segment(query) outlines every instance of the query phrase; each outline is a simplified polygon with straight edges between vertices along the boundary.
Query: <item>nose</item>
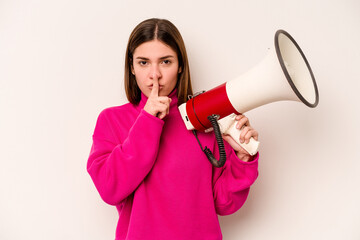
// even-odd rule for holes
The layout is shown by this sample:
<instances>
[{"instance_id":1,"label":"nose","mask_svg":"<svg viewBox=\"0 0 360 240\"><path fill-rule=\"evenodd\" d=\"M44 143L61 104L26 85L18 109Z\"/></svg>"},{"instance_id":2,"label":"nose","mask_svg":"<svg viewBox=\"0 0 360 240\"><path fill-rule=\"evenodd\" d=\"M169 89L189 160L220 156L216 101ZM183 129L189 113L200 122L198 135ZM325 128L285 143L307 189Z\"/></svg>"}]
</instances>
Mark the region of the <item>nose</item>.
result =
<instances>
[{"instance_id":1,"label":"nose","mask_svg":"<svg viewBox=\"0 0 360 240\"><path fill-rule=\"evenodd\" d=\"M153 65L151 68L149 76L150 76L150 79L154 79L155 78L160 79L162 76L161 72L158 65Z\"/></svg>"}]
</instances>

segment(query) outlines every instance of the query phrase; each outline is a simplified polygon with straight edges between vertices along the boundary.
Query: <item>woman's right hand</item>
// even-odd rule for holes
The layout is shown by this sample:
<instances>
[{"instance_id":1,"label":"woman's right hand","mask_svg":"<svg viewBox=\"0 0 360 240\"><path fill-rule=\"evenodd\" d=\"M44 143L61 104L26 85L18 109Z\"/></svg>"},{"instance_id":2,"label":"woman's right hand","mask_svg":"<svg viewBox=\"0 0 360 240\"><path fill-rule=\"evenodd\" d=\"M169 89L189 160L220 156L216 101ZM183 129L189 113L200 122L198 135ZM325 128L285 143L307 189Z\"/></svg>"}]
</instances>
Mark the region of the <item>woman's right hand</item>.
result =
<instances>
[{"instance_id":1,"label":"woman's right hand","mask_svg":"<svg viewBox=\"0 0 360 240\"><path fill-rule=\"evenodd\" d=\"M158 78L154 77L153 80L153 84L151 92L146 103L144 107L144 110L150 114L159 118L159 119L163 119L169 112L170 104L172 99L166 96L159 96L159 83Z\"/></svg>"}]
</instances>

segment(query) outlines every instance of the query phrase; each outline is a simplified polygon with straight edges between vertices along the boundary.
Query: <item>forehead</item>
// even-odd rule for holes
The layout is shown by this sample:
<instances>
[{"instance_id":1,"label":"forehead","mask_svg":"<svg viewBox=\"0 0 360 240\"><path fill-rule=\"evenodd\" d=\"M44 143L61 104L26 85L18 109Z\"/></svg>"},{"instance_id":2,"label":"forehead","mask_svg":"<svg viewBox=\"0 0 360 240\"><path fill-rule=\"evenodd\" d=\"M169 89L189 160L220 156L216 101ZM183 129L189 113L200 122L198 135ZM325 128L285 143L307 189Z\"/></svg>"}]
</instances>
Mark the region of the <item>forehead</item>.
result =
<instances>
[{"instance_id":1,"label":"forehead","mask_svg":"<svg viewBox=\"0 0 360 240\"><path fill-rule=\"evenodd\" d=\"M136 48L133 55L135 59L137 57L156 58L160 58L164 56L172 56L176 57L177 55L175 51L170 47L162 42L158 40L154 40L143 43Z\"/></svg>"}]
</instances>

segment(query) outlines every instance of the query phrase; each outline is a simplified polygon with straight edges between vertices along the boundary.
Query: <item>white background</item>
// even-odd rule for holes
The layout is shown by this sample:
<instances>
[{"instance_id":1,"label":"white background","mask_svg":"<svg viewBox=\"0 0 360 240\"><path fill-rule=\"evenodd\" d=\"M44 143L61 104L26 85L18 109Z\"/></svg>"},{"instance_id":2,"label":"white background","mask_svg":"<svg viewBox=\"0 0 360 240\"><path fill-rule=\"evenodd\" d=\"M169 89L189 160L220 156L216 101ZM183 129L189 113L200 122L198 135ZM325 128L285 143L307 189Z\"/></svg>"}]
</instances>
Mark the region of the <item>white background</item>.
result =
<instances>
[{"instance_id":1,"label":"white background","mask_svg":"<svg viewBox=\"0 0 360 240\"><path fill-rule=\"evenodd\" d=\"M277 102L250 111L246 114L260 134L261 148L260 175L242 209L230 216L220 217L225 240L302 239L360 239L360 159L359 122L360 4L358 0L331 0L217 1L201 0L164 1L156 0L149 1L51 0L0 0L0 239L88 239L113 239L117 220L116 209L103 203L86 171L86 164L91 145L91 137L98 114L104 108L125 103L123 83L124 52L130 32L141 20L152 17L168 18L177 26L184 37L190 60L194 91L208 90L243 73L261 60L273 45L273 35L277 29L285 29L295 38L305 53L315 74L320 92L320 104L313 110L298 102Z\"/></svg>"}]
</instances>

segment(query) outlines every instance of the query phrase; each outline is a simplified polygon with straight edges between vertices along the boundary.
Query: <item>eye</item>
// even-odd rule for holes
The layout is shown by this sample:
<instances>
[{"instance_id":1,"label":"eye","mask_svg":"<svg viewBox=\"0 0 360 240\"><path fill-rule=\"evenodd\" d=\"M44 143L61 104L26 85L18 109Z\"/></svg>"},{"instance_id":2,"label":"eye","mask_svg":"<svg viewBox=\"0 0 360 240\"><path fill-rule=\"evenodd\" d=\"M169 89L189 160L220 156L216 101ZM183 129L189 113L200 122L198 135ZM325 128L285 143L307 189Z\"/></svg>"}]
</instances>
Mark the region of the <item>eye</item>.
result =
<instances>
[{"instance_id":1,"label":"eye","mask_svg":"<svg viewBox=\"0 0 360 240\"><path fill-rule=\"evenodd\" d=\"M139 65L144 66L147 64L147 61L143 60L141 61L139 61Z\"/></svg>"},{"instance_id":2,"label":"eye","mask_svg":"<svg viewBox=\"0 0 360 240\"><path fill-rule=\"evenodd\" d=\"M165 63L166 65L171 63L171 61L167 59L163 61L164 65Z\"/></svg>"}]
</instances>

